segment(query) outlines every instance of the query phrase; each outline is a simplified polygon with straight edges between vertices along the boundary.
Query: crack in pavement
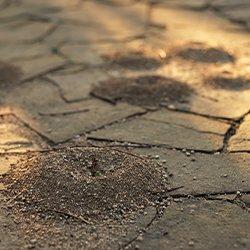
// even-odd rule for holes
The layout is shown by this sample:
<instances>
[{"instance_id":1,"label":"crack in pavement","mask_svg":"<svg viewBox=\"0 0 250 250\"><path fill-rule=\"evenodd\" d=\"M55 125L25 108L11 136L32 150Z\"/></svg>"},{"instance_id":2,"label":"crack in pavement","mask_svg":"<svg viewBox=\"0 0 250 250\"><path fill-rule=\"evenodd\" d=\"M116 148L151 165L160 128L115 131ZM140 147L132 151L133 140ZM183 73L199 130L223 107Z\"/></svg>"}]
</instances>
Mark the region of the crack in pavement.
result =
<instances>
[{"instance_id":1,"label":"crack in pavement","mask_svg":"<svg viewBox=\"0 0 250 250\"><path fill-rule=\"evenodd\" d=\"M170 122L162 121L150 118L146 118L144 117L141 119L146 120L153 121L153 122L166 124L170 125L174 127L174 126L183 128L197 132L207 134L211 134L215 135L224 136L224 133L219 133L208 131L196 129L192 127L184 125L178 124L174 122Z\"/></svg>"},{"instance_id":2,"label":"crack in pavement","mask_svg":"<svg viewBox=\"0 0 250 250\"><path fill-rule=\"evenodd\" d=\"M222 152L227 152L228 147L230 139L236 134L240 126L244 121L245 117L250 113L250 111L249 111L246 113L238 119L232 123L230 127L226 133L224 137L223 144Z\"/></svg>"},{"instance_id":3,"label":"crack in pavement","mask_svg":"<svg viewBox=\"0 0 250 250\"><path fill-rule=\"evenodd\" d=\"M178 151L182 151L184 150L189 151L193 151L199 153L210 154L221 153L222 149L223 148L216 150L200 150L191 148L187 148L173 147L169 145L165 144L159 144L141 143L136 143L131 141L123 140L116 140L100 138L90 137L92 136L87 136L87 139L90 139L94 141L106 142L110 142L117 143L115 142L122 143L128 143L131 145L140 145L140 147L149 148L155 147L156 148L163 148L170 149ZM90 131L88 133L92 132L94 131Z\"/></svg>"},{"instance_id":4,"label":"crack in pavement","mask_svg":"<svg viewBox=\"0 0 250 250\"><path fill-rule=\"evenodd\" d=\"M12 113L9 114L13 116L16 118L16 119L20 121L25 128L35 133L36 134L50 146L53 145L55 145L55 143L51 140L31 127L30 125L23 120L16 114L12 112Z\"/></svg>"},{"instance_id":5,"label":"crack in pavement","mask_svg":"<svg viewBox=\"0 0 250 250\"><path fill-rule=\"evenodd\" d=\"M90 109L81 109L79 110L75 110L63 112L48 113L44 113L40 112L38 114L42 116L49 116L53 117L58 116L65 116L75 114L81 113L85 113L90 111Z\"/></svg>"}]
</instances>

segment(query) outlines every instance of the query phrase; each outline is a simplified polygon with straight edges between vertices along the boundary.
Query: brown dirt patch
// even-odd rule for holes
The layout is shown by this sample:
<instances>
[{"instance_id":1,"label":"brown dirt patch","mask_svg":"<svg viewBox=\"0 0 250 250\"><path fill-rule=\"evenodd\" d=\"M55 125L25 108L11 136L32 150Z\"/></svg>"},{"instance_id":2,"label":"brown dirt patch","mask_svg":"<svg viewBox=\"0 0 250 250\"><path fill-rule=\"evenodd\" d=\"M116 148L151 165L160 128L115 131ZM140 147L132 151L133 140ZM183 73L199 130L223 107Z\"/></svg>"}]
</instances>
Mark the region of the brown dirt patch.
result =
<instances>
[{"instance_id":1,"label":"brown dirt patch","mask_svg":"<svg viewBox=\"0 0 250 250\"><path fill-rule=\"evenodd\" d=\"M20 79L22 75L22 70L14 65L13 65L6 63L0 61L0 87L7 87L19 82L17 81L21 80Z\"/></svg>"},{"instance_id":2,"label":"brown dirt patch","mask_svg":"<svg viewBox=\"0 0 250 250\"><path fill-rule=\"evenodd\" d=\"M125 53L127 54L120 53L116 53L112 55L104 56L104 58L114 66L118 66L129 70L152 70L158 68L163 64L163 60L162 60L158 57L151 55L147 55L140 51L133 51L135 52Z\"/></svg>"},{"instance_id":3,"label":"brown dirt patch","mask_svg":"<svg viewBox=\"0 0 250 250\"><path fill-rule=\"evenodd\" d=\"M186 60L187 60L204 63L223 63L234 62L235 60L234 56L231 55L223 49L219 48L207 48L193 47L195 48L190 47L182 50L180 50L177 52L177 56L178 56Z\"/></svg>"},{"instance_id":4,"label":"brown dirt patch","mask_svg":"<svg viewBox=\"0 0 250 250\"><path fill-rule=\"evenodd\" d=\"M217 89L223 89L227 90L238 91L250 89L250 80L241 77L235 78L219 76L218 77L210 78L205 81L205 84Z\"/></svg>"},{"instance_id":5,"label":"brown dirt patch","mask_svg":"<svg viewBox=\"0 0 250 250\"><path fill-rule=\"evenodd\" d=\"M138 210L152 202L156 199L156 193L166 190L166 181L165 176L159 166L146 159L113 149L89 147L64 150L53 152L40 154L27 162L16 166L6 179L5 185L12 184L10 188L6 191L8 196L15 201L15 208L18 211L35 212L44 212L48 211L71 215L78 218L92 221L106 219L118 219L130 213Z\"/></svg>"},{"instance_id":6,"label":"brown dirt patch","mask_svg":"<svg viewBox=\"0 0 250 250\"><path fill-rule=\"evenodd\" d=\"M155 75L146 76L131 78L126 78L112 79L102 82L96 87L92 90L92 94L103 99L106 99L112 102L122 101L127 102L134 105L145 106L159 106L163 103L184 102L188 102L191 96L194 91L191 87L186 84L182 82L177 81L173 79Z\"/></svg>"}]
</instances>

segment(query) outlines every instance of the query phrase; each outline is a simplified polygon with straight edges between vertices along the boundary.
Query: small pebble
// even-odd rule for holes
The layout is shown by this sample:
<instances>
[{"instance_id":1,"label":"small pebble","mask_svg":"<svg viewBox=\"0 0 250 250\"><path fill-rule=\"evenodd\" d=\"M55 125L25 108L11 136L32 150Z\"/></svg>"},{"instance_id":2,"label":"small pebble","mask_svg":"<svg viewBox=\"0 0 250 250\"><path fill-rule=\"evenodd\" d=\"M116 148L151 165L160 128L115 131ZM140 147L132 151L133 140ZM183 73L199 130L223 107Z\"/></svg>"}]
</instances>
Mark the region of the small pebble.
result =
<instances>
[{"instance_id":1,"label":"small pebble","mask_svg":"<svg viewBox=\"0 0 250 250\"><path fill-rule=\"evenodd\" d=\"M142 241L143 239L142 235L141 237L140 235L137 239L138 241Z\"/></svg>"},{"instance_id":2,"label":"small pebble","mask_svg":"<svg viewBox=\"0 0 250 250\"><path fill-rule=\"evenodd\" d=\"M192 241L191 241L187 244L190 246L194 246L194 242Z\"/></svg>"},{"instance_id":3,"label":"small pebble","mask_svg":"<svg viewBox=\"0 0 250 250\"><path fill-rule=\"evenodd\" d=\"M168 108L172 110L175 110L175 106L171 104L167 106L169 107Z\"/></svg>"}]
</instances>

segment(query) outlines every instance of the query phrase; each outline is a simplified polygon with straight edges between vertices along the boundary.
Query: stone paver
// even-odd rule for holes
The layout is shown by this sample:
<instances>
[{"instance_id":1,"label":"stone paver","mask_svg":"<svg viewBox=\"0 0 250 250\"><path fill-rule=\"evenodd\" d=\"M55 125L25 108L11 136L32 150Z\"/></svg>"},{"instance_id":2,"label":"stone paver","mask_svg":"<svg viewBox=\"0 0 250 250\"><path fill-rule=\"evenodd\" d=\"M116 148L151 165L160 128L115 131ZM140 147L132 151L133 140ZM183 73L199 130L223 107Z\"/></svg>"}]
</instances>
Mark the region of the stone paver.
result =
<instances>
[{"instance_id":1,"label":"stone paver","mask_svg":"<svg viewBox=\"0 0 250 250\"><path fill-rule=\"evenodd\" d=\"M160 145L164 145L175 148L184 148L208 151L218 150L223 147L223 136L227 131L229 124L212 120L202 117L185 114L181 115L177 112L167 111L155 112L157 113L148 114L138 118L127 121L125 123L115 124L109 127L94 132L90 134L90 138L122 141L145 144Z\"/></svg>"},{"instance_id":2,"label":"stone paver","mask_svg":"<svg viewBox=\"0 0 250 250\"><path fill-rule=\"evenodd\" d=\"M250 151L250 115L247 115L241 124L236 132L236 133L231 139L229 142L229 150L232 151Z\"/></svg>"},{"instance_id":3,"label":"stone paver","mask_svg":"<svg viewBox=\"0 0 250 250\"><path fill-rule=\"evenodd\" d=\"M126 104L113 105L94 99L68 104L63 101L59 95L59 92L57 88L49 82L36 80L36 81L24 83L20 87L15 89L12 93L6 97L6 105L9 105L17 115L19 117L28 123L32 128L45 136L52 141L59 142L67 140L71 138L75 135L81 134L88 131L93 130L110 123L144 111L143 109Z\"/></svg>"},{"instance_id":4,"label":"stone paver","mask_svg":"<svg viewBox=\"0 0 250 250\"><path fill-rule=\"evenodd\" d=\"M185 200L183 202L173 203L165 210L163 215L158 222L153 225L140 241L135 242L138 247L142 249L203 249L247 249L250 247L249 242L249 226L250 218L248 212L242 212L241 208L236 205L228 203L228 204L218 201L194 200ZM229 220L225 218L231 218Z\"/></svg>"},{"instance_id":5,"label":"stone paver","mask_svg":"<svg viewBox=\"0 0 250 250\"><path fill-rule=\"evenodd\" d=\"M63 59L58 56L51 53L49 47L42 45L33 45L29 46L25 45L10 45L0 44L1 62L9 66L9 71L13 67L17 68L20 72L20 76L18 77L17 82L32 78L56 69L61 67L66 64L66 60Z\"/></svg>"},{"instance_id":6,"label":"stone paver","mask_svg":"<svg viewBox=\"0 0 250 250\"><path fill-rule=\"evenodd\" d=\"M0 25L0 29L1 43L30 43L38 41L44 37L51 29L53 29L54 25L49 23L37 22L24 21L20 20L21 21L15 21L8 23L3 23Z\"/></svg>"},{"instance_id":7,"label":"stone paver","mask_svg":"<svg viewBox=\"0 0 250 250\"><path fill-rule=\"evenodd\" d=\"M11 116L5 116L5 118L0 118L0 153L8 152L20 152L35 151L40 150L44 148L48 148L48 147L47 143L43 142L35 133L31 131L15 118Z\"/></svg>"},{"instance_id":8,"label":"stone paver","mask_svg":"<svg viewBox=\"0 0 250 250\"><path fill-rule=\"evenodd\" d=\"M195 195L219 193L227 193L240 191L243 192L249 190L249 185L248 181L250 177L250 173L248 167L250 160L249 154L239 154L225 155L221 154L213 155L215 154L210 155L198 153L193 154L182 152L153 148L151 149L134 149L133 152L149 156L154 159L157 155L157 161L165 167L166 167L166 172L169 177L169 183L174 187L183 187L172 192L172 194L187 195Z\"/></svg>"},{"instance_id":9,"label":"stone paver","mask_svg":"<svg viewBox=\"0 0 250 250\"><path fill-rule=\"evenodd\" d=\"M61 25L51 36L47 37L46 42L52 44L64 41L68 41L77 43L82 42L91 42L115 39L119 40L143 34L145 26L146 16L146 5L142 3L125 6L114 6L97 1L87 1L74 11L65 9L65 11L51 16L59 19L68 20L72 22L76 22L80 24L77 29L71 28L75 26L68 24ZM102 15L95 19L91 18L99 9L102 13ZM86 15L81 15L83 10ZM114 24L113 19L117 20Z\"/></svg>"},{"instance_id":10,"label":"stone paver","mask_svg":"<svg viewBox=\"0 0 250 250\"><path fill-rule=\"evenodd\" d=\"M67 101L71 101L69 102L80 100L89 97L90 92L94 85L101 81L107 80L107 79L111 77L104 70L100 69L87 69L80 72L65 75L65 74L61 75L55 74L48 75L48 78L57 83L60 88L62 91L63 95Z\"/></svg>"},{"instance_id":11,"label":"stone paver","mask_svg":"<svg viewBox=\"0 0 250 250\"><path fill-rule=\"evenodd\" d=\"M160 0L148 1L126 0L0 0L0 226L0 249L186 249L249 249L249 215L250 113L250 77L249 0ZM75 200L83 195L85 199Z\"/></svg>"}]
</instances>

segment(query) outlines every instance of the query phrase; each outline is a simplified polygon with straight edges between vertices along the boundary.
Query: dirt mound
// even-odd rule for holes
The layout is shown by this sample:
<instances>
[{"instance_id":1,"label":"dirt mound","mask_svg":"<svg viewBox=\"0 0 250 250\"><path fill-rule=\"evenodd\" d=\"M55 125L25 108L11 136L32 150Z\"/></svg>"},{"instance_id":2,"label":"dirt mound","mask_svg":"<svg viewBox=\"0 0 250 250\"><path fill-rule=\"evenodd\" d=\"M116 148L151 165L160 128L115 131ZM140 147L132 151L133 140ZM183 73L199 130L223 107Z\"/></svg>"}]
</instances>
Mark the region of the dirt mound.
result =
<instances>
[{"instance_id":1,"label":"dirt mound","mask_svg":"<svg viewBox=\"0 0 250 250\"><path fill-rule=\"evenodd\" d=\"M20 79L22 75L22 73L21 69L20 69L14 65L13 65L6 63L0 61L0 87L7 87L18 82Z\"/></svg>"},{"instance_id":2,"label":"dirt mound","mask_svg":"<svg viewBox=\"0 0 250 250\"><path fill-rule=\"evenodd\" d=\"M236 91L245 90L250 89L250 80L248 80L244 78L238 77L239 78L235 78L219 76L218 77L210 78L205 81L205 84L217 89L222 89Z\"/></svg>"},{"instance_id":3,"label":"dirt mound","mask_svg":"<svg viewBox=\"0 0 250 250\"><path fill-rule=\"evenodd\" d=\"M113 79L102 82L92 90L92 94L101 98L109 100L113 102L122 101L127 102L134 105L145 106L159 106L163 103L184 102L188 102L189 99L193 92L192 88L186 84L173 79L154 75L149 76L145 76L132 78L125 78Z\"/></svg>"},{"instance_id":4,"label":"dirt mound","mask_svg":"<svg viewBox=\"0 0 250 250\"><path fill-rule=\"evenodd\" d=\"M73 149L61 150L54 152L40 154L21 166L12 171L7 179L7 184L15 182L7 192L7 195L15 199L17 208L21 211L55 212L70 215L79 218L85 218L86 221L92 221L106 219L117 219L122 217L129 213L140 209L152 202L156 199L156 194L166 189L166 178L159 166L138 156L135 156L125 152L104 148L85 147L80 149Z\"/></svg>"},{"instance_id":5,"label":"dirt mound","mask_svg":"<svg viewBox=\"0 0 250 250\"><path fill-rule=\"evenodd\" d=\"M177 52L177 56L178 56L186 60L187 60L204 63L221 63L234 62L235 60L235 58L227 52L225 50L218 48L210 48L191 47L180 50Z\"/></svg>"},{"instance_id":6,"label":"dirt mound","mask_svg":"<svg viewBox=\"0 0 250 250\"><path fill-rule=\"evenodd\" d=\"M152 70L158 68L163 64L163 60L162 60L158 57L151 55L147 55L140 51L133 51L135 52L125 53L127 54L120 53L116 53L112 55L107 56L103 56L111 65L116 66L130 70Z\"/></svg>"}]
</instances>

